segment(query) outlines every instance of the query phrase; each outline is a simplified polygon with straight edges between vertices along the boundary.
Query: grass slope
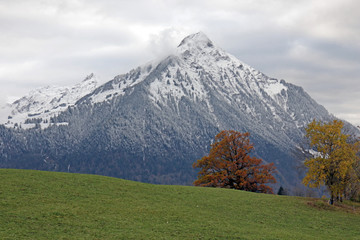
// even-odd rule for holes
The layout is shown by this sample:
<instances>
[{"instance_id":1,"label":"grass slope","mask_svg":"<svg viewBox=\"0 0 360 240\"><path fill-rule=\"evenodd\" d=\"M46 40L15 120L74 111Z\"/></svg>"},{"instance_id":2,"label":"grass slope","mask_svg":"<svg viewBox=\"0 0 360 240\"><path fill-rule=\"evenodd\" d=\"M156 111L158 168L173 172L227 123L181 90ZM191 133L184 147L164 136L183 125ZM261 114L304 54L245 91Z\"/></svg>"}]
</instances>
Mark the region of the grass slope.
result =
<instances>
[{"instance_id":1,"label":"grass slope","mask_svg":"<svg viewBox=\"0 0 360 240\"><path fill-rule=\"evenodd\" d=\"M0 239L360 239L360 222L359 205L346 211L340 208L327 206L320 200L316 201L304 198L260 194L224 189L154 185L140 183L113 178L99 176L23 170L14 170L0 169Z\"/></svg>"}]
</instances>

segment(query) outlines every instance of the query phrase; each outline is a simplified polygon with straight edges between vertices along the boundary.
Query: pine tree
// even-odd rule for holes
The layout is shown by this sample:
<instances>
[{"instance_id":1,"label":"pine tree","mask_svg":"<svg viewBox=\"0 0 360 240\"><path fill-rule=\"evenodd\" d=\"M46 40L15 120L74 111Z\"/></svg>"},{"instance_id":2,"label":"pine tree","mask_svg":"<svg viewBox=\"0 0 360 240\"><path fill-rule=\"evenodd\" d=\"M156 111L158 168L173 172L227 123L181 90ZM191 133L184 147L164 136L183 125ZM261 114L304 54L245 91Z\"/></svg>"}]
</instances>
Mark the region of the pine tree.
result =
<instances>
[{"instance_id":1,"label":"pine tree","mask_svg":"<svg viewBox=\"0 0 360 240\"><path fill-rule=\"evenodd\" d=\"M281 186L280 185L279 191L278 189L277 195L287 195L288 194L286 190Z\"/></svg>"}]
</instances>

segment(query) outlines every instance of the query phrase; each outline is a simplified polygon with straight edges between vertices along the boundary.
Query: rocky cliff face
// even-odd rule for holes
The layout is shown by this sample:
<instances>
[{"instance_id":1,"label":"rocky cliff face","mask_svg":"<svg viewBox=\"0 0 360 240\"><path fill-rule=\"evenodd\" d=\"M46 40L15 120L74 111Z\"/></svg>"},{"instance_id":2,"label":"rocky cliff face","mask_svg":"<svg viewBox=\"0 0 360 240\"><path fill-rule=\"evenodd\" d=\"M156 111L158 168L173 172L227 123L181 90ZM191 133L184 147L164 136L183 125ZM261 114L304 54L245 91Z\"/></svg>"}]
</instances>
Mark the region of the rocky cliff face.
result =
<instances>
[{"instance_id":1,"label":"rocky cliff face","mask_svg":"<svg viewBox=\"0 0 360 240\"><path fill-rule=\"evenodd\" d=\"M278 169L277 181L286 186L293 186L300 182L296 170L299 147L303 140L304 126L314 119L327 121L333 118L326 109L315 102L302 88L278 79L271 78L242 62L218 47L201 32L189 36L182 41L174 53L161 61L151 62L130 71L77 98L73 104L66 104L66 108L52 116L50 124L43 128L25 130L19 129L11 130L0 126L0 167L28 168L99 174L146 182L166 184L191 184L196 176L196 171L192 169L192 163L208 153L212 141L217 133L224 129L231 129L250 133L256 150L255 154L268 162L274 162Z\"/></svg>"}]
</instances>

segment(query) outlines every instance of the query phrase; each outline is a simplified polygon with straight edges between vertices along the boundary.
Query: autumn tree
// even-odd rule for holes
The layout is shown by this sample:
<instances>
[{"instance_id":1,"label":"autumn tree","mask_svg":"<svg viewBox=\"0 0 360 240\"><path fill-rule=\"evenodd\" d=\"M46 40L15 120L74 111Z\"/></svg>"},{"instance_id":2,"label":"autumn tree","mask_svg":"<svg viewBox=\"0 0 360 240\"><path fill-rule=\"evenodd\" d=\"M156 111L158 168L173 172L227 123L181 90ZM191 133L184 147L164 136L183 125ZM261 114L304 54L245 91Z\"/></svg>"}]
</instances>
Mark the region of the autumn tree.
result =
<instances>
[{"instance_id":1,"label":"autumn tree","mask_svg":"<svg viewBox=\"0 0 360 240\"><path fill-rule=\"evenodd\" d=\"M355 135L351 135L350 137L350 141L348 142L352 143L355 148L355 151L357 151L357 157L354 161L352 168L348 173L347 178L348 183L345 188L344 195L346 198L351 200L358 201L360 202L360 137L359 137Z\"/></svg>"},{"instance_id":2,"label":"autumn tree","mask_svg":"<svg viewBox=\"0 0 360 240\"><path fill-rule=\"evenodd\" d=\"M198 178L193 184L197 186L212 187L218 187L227 188L250 191L254 192L273 193L272 188L266 184L271 183L275 183L276 181L272 174L276 172L273 163L262 165L262 160L258 158L249 155L254 148L249 139L249 133L242 133L230 130L228 131L221 131L215 138L215 142L211 145L210 154L198 160L193 165L194 168L199 168L201 169L198 174Z\"/></svg>"},{"instance_id":3,"label":"autumn tree","mask_svg":"<svg viewBox=\"0 0 360 240\"><path fill-rule=\"evenodd\" d=\"M344 194L344 196L348 199L360 202L360 159L358 158L354 161L352 169L351 168L346 177L347 183L345 187Z\"/></svg>"},{"instance_id":4,"label":"autumn tree","mask_svg":"<svg viewBox=\"0 0 360 240\"><path fill-rule=\"evenodd\" d=\"M351 179L349 177L353 170L353 167L357 157L356 155L357 151L357 144L352 144L347 141L349 136L342 133L343 123L342 121L336 120L325 123L314 121L309 124L306 129L306 136L310 141L310 145L316 152L315 156L305 160L305 166L309 169L303 181L303 183L311 187L317 187L324 185L327 187L330 193L330 204L333 204L335 198L342 197L346 188L350 183Z\"/></svg>"}]
</instances>

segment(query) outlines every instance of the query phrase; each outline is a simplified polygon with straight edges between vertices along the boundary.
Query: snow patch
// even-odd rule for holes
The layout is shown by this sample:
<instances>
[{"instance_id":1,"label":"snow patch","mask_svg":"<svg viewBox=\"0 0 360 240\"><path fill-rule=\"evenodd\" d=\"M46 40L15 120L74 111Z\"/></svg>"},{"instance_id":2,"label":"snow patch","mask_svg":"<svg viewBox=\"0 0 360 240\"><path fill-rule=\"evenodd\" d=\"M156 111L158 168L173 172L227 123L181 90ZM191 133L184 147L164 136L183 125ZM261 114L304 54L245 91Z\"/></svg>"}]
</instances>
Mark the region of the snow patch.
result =
<instances>
[{"instance_id":1,"label":"snow patch","mask_svg":"<svg viewBox=\"0 0 360 240\"><path fill-rule=\"evenodd\" d=\"M287 91L287 87L278 80L276 79L269 79L267 83L264 87L264 91L272 98L275 99L276 95L280 95L283 90Z\"/></svg>"},{"instance_id":2,"label":"snow patch","mask_svg":"<svg viewBox=\"0 0 360 240\"><path fill-rule=\"evenodd\" d=\"M102 88L102 91L92 95L90 99L93 104L108 101L114 97L121 96L125 94L125 90L130 88L138 84L146 79L146 78L158 63L157 61L153 61L130 71L128 74L120 75L116 77L111 81L99 87Z\"/></svg>"}]
</instances>

